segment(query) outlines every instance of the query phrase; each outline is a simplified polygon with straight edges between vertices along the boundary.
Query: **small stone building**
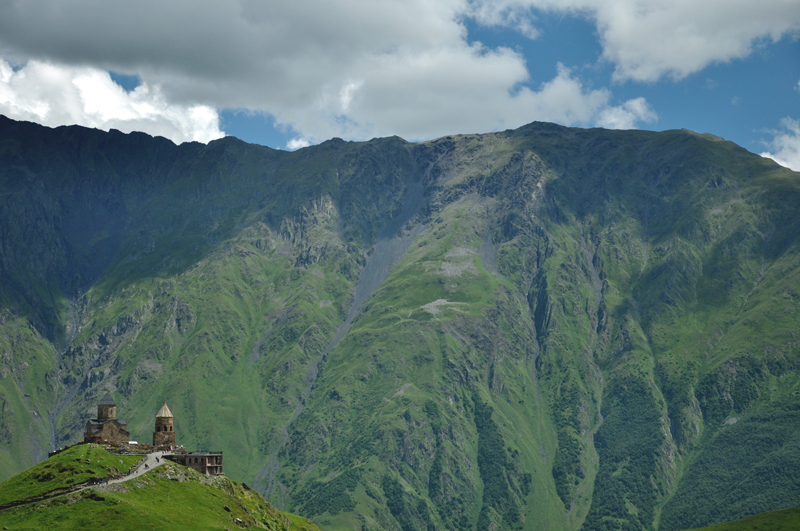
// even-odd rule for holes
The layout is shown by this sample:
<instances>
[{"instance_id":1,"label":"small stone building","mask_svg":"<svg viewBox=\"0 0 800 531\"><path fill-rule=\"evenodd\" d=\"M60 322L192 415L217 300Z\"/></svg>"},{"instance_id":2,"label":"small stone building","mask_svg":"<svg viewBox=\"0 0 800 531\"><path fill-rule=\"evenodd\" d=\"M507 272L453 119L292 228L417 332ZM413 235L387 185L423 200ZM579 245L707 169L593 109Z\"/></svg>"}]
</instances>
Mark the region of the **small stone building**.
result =
<instances>
[{"instance_id":1,"label":"small stone building","mask_svg":"<svg viewBox=\"0 0 800 531\"><path fill-rule=\"evenodd\" d=\"M179 464L190 467L201 473L212 476L223 474L223 451L218 452L198 452L182 454L175 454L167 457L171 460Z\"/></svg>"},{"instance_id":2,"label":"small stone building","mask_svg":"<svg viewBox=\"0 0 800 531\"><path fill-rule=\"evenodd\" d=\"M174 419L173 415L165 402L156 415L155 428L153 435L153 446L158 447L174 447L176 444L176 438L174 430Z\"/></svg>"},{"instance_id":3,"label":"small stone building","mask_svg":"<svg viewBox=\"0 0 800 531\"><path fill-rule=\"evenodd\" d=\"M129 434L126 421L116 418L116 405L110 393L106 393L97 405L97 418L88 420L84 437L84 443L101 443L117 445L122 444L127 444L129 441Z\"/></svg>"}]
</instances>

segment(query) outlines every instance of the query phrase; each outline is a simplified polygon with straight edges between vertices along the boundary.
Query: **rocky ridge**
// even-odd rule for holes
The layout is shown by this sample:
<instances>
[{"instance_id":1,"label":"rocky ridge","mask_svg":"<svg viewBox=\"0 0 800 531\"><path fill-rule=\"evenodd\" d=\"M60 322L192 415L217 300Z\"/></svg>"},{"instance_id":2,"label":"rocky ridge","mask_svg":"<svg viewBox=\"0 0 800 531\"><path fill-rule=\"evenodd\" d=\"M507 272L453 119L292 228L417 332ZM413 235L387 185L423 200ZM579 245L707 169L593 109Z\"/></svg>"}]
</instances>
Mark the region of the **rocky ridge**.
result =
<instances>
[{"instance_id":1,"label":"rocky ridge","mask_svg":"<svg viewBox=\"0 0 800 531\"><path fill-rule=\"evenodd\" d=\"M227 138L203 145L68 127L53 130L0 118L0 395L5 453L0 462L6 476L39 459L50 444L73 440L96 396L110 389L126 413L132 433L146 438L158 397L173 406L179 437L195 448L224 448L228 474L251 483L276 503L333 529L684 529L796 504L798 487L788 479L799 467L798 313L800 176L716 137L684 131L661 132L580 130L539 123L495 134L453 136L413 145L395 137L354 144L337 139L289 154Z\"/></svg>"}]
</instances>

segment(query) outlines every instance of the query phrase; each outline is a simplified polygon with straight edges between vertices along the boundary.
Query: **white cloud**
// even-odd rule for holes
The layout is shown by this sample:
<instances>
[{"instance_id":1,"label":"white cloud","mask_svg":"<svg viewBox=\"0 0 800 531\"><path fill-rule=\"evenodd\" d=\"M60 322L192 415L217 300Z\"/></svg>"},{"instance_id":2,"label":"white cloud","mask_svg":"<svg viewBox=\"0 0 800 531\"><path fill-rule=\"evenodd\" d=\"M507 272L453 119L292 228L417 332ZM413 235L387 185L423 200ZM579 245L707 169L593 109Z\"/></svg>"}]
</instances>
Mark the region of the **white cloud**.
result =
<instances>
[{"instance_id":1,"label":"white cloud","mask_svg":"<svg viewBox=\"0 0 800 531\"><path fill-rule=\"evenodd\" d=\"M244 0L238 3L200 2L187 11L185 4L143 0L135 8L110 4L100 0L85 0L69 9L34 9L27 3L0 4L0 50L22 61L41 54L61 63L90 63L109 70L139 74L148 87L161 87L163 97L173 101L196 101L215 108L245 108L271 113L279 126L287 126L298 133L291 146L337 136L356 140L395 133L413 141L458 132L475 132L516 127L534 120L549 120L568 125L589 125L611 96L607 90L587 90L573 73L561 66L552 80L532 90L524 57L511 49L469 44L462 20L472 9L467 0L411 1L379 0L368 3L341 0L337 2L260 2ZM532 29L525 29L531 14L510 10L496 14L498 24L509 24L533 37ZM123 109L111 107L102 116L109 120Z\"/></svg>"},{"instance_id":2,"label":"white cloud","mask_svg":"<svg viewBox=\"0 0 800 531\"><path fill-rule=\"evenodd\" d=\"M299 137L291 139L287 143L287 148L290 150L295 150L310 146L311 144L307 139Z\"/></svg>"},{"instance_id":3,"label":"white cloud","mask_svg":"<svg viewBox=\"0 0 800 531\"><path fill-rule=\"evenodd\" d=\"M213 108L203 105L179 105L169 104L157 86L141 85L131 92L127 92L112 81L108 72L88 67L67 67L32 60L15 72L7 62L0 58L0 113L14 119L33 121L50 126L75 124L107 130L113 128L126 132L141 131L169 138L177 143L194 140L204 142L225 136L219 129L219 116Z\"/></svg>"},{"instance_id":4,"label":"white cloud","mask_svg":"<svg viewBox=\"0 0 800 531\"><path fill-rule=\"evenodd\" d=\"M652 123L657 121L658 117L656 113L643 97L626 101L622 105L614 107L607 107L600 112L595 122L597 126L612 129L631 129L635 128L638 122Z\"/></svg>"},{"instance_id":5,"label":"white cloud","mask_svg":"<svg viewBox=\"0 0 800 531\"><path fill-rule=\"evenodd\" d=\"M485 26L494 27L502 26L512 28L530 39L538 38L540 33L535 26L535 15L532 10L532 6L527 6L519 2L487 1L474 1L469 6L467 15Z\"/></svg>"},{"instance_id":6,"label":"white cloud","mask_svg":"<svg viewBox=\"0 0 800 531\"><path fill-rule=\"evenodd\" d=\"M675 54L674 37L658 19L659 12L674 23L704 3L677 0L657 9L655 0L507 0L451 0L295 1L287 2L187 0L117 3L100 0L42 0L38 2L0 2L0 56L23 64L47 66L62 73L54 80L39 79L50 91L37 99L18 89L13 104L45 124L71 120L96 127L139 128L154 134L165 134L157 128L172 128L171 138L195 138L198 129L209 138L219 133L213 109L244 108L272 115L278 126L297 132L297 138L311 143L335 136L358 140L395 133L412 141L458 132L477 132L516 127L537 119L569 125L603 124L630 127L651 119L632 108L608 108L609 90L585 87L576 73L562 66L548 82L533 87L524 56L508 48L469 44L464 18L471 17L486 25L509 26L532 38L537 36L535 8L595 17L607 60L618 61L618 76L647 79L668 72L686 72L661 56L660 38L665 40L666 55ZM127 96L102 76L108 70L141 76L143 86ZM725 57L694 48L679 61L718 60ZM774 9L763 8L774 38L782 34L771 22ZM206 109L204 126L188 109ZM107 96L101 99L80 97L96 89ZM155 111L143 112L141 102L149 102ZM719 32L702 34L714 43ZM86 69L95 73L75 82ZM641 70L651 63L656 65L654 71Z\"/></svg>"},{"instance_id":7,"label":"white cloud","mask_svg":"<svg viewBox=\"0 0 800 531\"><path fill-rule=\"evenodd\" d=\"M516 13L506 25L512 28L533 8L554 12L579 14L593 19L599 32L604 58L615 65L615 76L617 80L655 81L666 75L678 79L701 70L710 64L746 57L760 40L769 38L775 42L788 34L800 31L800 6L796 0L668 0L473 0L473 11L478 20L488 23L502 24L503 18L492 13Z\"/></svg>"},{"instance_id":8,"label":"white cloud","mask_svg":"<svg viewBox=\"0 0 800 531\"><path fill-rule=\"evenodd\" d=\"M785 116L780 123L782 130L770 131L775 137L767 144L772 152L767 152L761 153L761 156L770 158L774 160L779 164L795 171L800 171L800 121Z\"/></svg>"}]
</instances>

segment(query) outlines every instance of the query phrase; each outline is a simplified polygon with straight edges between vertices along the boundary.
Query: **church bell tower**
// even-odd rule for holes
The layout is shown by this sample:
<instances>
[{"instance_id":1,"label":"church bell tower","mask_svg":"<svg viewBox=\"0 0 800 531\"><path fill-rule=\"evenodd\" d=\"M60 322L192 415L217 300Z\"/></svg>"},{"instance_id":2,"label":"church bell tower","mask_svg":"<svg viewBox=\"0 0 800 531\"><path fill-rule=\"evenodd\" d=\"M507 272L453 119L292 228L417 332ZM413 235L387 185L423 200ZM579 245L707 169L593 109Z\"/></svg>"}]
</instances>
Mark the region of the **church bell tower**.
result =
<instances>
[{"instance_id":1,"label":"church bell tower","mask_svg":"<svg viewBox=\"0 0 800 531\"><path fill-rule=\"evenodd\" d=\"M97 420L103 420L116 419L116 405L110 393L107 392L98 404L97 409Z\"/></svg>"},{"instance_id":2,"label":"church bell tower","mask_svg":"<svg viewBox=\"0 0 800 531\"><path fill-rule=\"evenodd\" d=\"M174 418L170 410L165 402L156 415L155 426L155 430L153 434L153 446L157 447L162 446L175 446Z\"/></svg>"}]
</instances>

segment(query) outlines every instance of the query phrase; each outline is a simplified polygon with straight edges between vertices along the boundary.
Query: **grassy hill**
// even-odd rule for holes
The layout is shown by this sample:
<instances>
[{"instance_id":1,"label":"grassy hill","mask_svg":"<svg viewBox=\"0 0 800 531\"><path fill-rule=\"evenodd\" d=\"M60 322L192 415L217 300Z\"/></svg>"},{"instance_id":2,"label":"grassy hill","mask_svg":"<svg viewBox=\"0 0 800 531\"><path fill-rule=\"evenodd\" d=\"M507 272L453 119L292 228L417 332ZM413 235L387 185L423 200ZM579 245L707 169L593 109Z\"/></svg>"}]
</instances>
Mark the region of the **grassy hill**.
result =
<instances>
[{"instance_id":1,"label":"grassy hill","mask_svg":"<svg viewBox=\"0 0 800 531\"><path fill-rule=\"evenodd\" d=\"M223 476L207 477L189 468L169 463L124 483L98 486L11 508L0 510L0 524L10 529L70 529L99 527L110 530L135 530L167 527L171 529L217 529L243 527L287 531L314 531L319 529L306 519L276 510L259 494L243 484L234 482ZM1 503L26 499L63 486L74 485L86 479L92 468L98 478L117 471L115 464L124 466L138 462L138 457L112 455L102 448L89 449L89 445L79 445L63 452L0 484Z\"/></svg>"},{"instance_id":2,"label":"grassy hill","mask_svg":"<svg viewBox=\"0 0 800 531\"><path fill-rule=\"evenodd\" d=\"M95 478L106 478L119 474L124 474L141 460L141 457L133 455L113 455L104 448L96 445L80 444L69 448L13 477L0 484L0 505L44 495L51 492L69 488Z\"/></svg>"},{"instance_id":3,"label":"grassy hill","mask_svg":"<svg viewBox=\"0 0 800 531\"><path fill-rule=\"evenodd\" d=\"M225 450L227 475L247 482L277 506L311 517L325 529L679 530L795 505L800 497L800 365L800 175L711 135L683 132L581 130L537 123L509 132L448 137L415 145L394 137L358 143L335 140L288 154L226 138L205 146L70 127L51 129L0 118L0 471L6 478L39 460L48 448L77 440L99 397L111 391L134 439L149 440L156 411L166 400L174 414L178 442L192 448Z\"/></svg>"},{"instance_id":4,"label":"grassy hill","mask_svg":"<svg viewBox=\"0 0 800 531\"><path fill-rule=\"evenodd\" d=\"M703 528L697 531L794 531L800 529L800 508L791 508L782 510L772 511L751 516L732 522L727 522Z\"/></svg>"}]
</instances>

